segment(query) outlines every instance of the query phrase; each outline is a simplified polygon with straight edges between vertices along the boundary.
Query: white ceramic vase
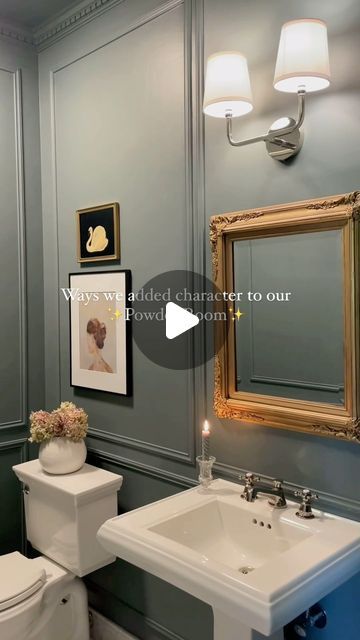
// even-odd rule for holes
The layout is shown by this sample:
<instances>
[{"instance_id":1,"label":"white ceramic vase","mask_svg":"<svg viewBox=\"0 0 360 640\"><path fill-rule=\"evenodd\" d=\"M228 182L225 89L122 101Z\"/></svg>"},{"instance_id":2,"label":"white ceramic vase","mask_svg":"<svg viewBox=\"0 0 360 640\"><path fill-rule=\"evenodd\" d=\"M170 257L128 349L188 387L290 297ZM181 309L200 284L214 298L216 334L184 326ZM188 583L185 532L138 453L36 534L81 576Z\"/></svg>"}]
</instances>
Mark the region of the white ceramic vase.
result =
<instances>
[{"instance_id":1,"label":"white ceramic vase","mask_svg":"<svg viewBox=\"0 0 360 640\"><path fill-rule=\"evenodd\" d=\"M43 470L50 474L59 475L71 473L79 470L85 463L87 452L84 440L79 442L75 442L65 437L55 437L40 444L39 460Z\"/></svg>"}]
</instances>

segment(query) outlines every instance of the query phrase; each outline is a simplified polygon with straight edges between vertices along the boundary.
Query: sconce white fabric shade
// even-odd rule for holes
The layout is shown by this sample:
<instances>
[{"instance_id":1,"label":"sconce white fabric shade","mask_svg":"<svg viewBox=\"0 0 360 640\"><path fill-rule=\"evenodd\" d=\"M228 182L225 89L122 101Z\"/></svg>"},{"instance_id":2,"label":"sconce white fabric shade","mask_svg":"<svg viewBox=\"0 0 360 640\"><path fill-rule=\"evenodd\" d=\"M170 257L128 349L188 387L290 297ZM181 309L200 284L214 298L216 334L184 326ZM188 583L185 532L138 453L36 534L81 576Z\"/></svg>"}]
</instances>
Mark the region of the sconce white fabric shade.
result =
<instances>
[{"instance_id":1,"label":"sconce white fabric shade","mask_svg":"<svg viewBox=\"0 0 360 640\"><path fill-rule=\"evenodd\" d=\"M209 57L207 63L203 110L205 114L214 117L223 118L229 113L234 117L242 116L249 112L253 109L252 96L247 61L245 57L240 53L236 52L219 52Z\"/></svg>"},{"instance_id":2,"label":"sconce white fabric shade","mask_svg":"<svg viewBox=\"0 0 360 640\"><path fill-rule=\"evenodd\" d=\"M296 93L301 84L307 92L322 90L330 85L330 76L327 31L326 25L322 20L314 19L299 19L284 24L282 28L275 71L274 84L275 89L285 92Z\"/></svg>"}]
</instances>

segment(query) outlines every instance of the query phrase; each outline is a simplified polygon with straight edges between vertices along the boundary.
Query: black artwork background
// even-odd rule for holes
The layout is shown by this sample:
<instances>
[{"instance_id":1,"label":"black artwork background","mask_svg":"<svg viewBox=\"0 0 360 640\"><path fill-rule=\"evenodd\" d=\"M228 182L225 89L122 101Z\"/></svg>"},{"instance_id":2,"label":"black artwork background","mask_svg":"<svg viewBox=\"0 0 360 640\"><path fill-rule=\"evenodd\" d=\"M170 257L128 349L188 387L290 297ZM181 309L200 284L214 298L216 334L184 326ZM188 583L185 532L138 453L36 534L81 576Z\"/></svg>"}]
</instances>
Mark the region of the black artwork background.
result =
<instances>
[{"instance_id":1,"label":"black artwork background","mask_svg":"<svg viewBox=\"0 0 360 640\"><path fill-rule=\"evenodd\" d=\"M109 207L98 211L81 213L79 217L80 233L80 242L81 258L87 258L103 256L111 256L115 254L114 212L113 207ZM86 244L89 238L89 227L95 228L99 225L103 226L106 232L106 236L109 241L105 250L97 252L88 252L86 248Z\"/></svg>"}]
</instances>

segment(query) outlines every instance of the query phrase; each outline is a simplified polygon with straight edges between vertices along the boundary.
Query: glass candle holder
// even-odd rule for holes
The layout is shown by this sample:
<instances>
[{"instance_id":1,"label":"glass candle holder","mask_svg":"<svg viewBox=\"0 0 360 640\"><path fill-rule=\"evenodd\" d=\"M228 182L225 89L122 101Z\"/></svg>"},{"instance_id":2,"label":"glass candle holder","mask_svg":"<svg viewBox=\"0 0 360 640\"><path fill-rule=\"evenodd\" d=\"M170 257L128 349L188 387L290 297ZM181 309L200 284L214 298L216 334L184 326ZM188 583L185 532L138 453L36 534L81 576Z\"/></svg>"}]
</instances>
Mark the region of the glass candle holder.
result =
<instances>
[{"instance_id":1,"label":"glass candle holder","mask_svg":"<svg viewBox=\"0 0 360 640\"><path fill-rule=\"evenodd\" d=\"M199 455L196 459L199 465L200 474L198 478L201 485L206 488L208 487L213 479L212 472L212 468L217 459L213 456L210 456L208 460Z\"/></svg>"}]
</instances>

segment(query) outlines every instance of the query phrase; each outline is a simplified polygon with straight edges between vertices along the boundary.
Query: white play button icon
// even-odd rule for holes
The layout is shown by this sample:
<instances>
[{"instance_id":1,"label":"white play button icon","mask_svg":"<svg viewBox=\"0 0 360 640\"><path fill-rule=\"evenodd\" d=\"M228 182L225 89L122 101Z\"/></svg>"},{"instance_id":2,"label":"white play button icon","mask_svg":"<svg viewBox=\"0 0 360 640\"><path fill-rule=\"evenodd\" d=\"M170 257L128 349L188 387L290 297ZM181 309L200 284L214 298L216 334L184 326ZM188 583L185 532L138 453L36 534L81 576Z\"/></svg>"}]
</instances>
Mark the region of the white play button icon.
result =
<instances>
[{"instance_id":1,"label":"white play button icon","mask_svg":"<svg viewBox=\"0 0 360 640\"><path fill-rule=\"evenodd\" d=\"M171 340L175 338L199 324L199 318L181 307L174 303L170 302L166 304L166 337Z\"/></svg>"}]
</instances>

